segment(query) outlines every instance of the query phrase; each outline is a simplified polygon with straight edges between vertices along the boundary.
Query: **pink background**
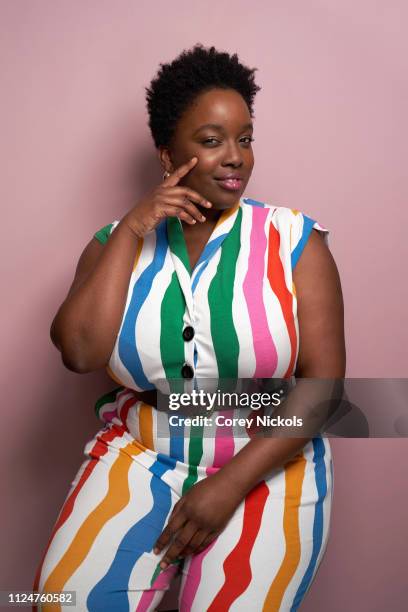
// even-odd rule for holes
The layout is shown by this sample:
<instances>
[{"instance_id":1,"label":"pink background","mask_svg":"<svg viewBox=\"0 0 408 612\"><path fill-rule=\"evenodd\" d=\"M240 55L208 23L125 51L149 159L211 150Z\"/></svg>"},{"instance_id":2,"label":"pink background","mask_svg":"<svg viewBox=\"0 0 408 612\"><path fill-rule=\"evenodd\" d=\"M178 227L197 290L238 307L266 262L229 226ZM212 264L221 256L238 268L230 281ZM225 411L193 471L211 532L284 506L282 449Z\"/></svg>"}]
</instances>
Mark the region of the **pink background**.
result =
<instances>
[{"instance_id":1,"label":"pink background","mask_svg":"<svg viewBox=\"0 0 408 612\"><path fill-rule=\"evenodd\" d=\"M66 370L49 338L49 326L70 285L80 253L97 229L124 215L142 193L160 181L161 173L147 125L144 91L159 66L197 42L238 53L243 63L258 68L257 81L262 87L255 104L255 168L245 195L302 210L331 230L330 243L342 280L346 311L348 377L406 377L408 335L405 317L407 301L406 261L407 193L406 168L408 141L406 114L408 99L406 26L408 14L407 3L368 0L246 1L203 3L181 0L166 2L87 0L83 2L41 0L21 2L2 0L0 8L2 88L1 132L2 272L2 426L1 459L3 484L0 589L30 589L40 555L72 479L82 461L82 447L100 426L93 413L95 399L117 385L102 372L81 376ZM408 511L406 440L332 440L335 464L335 493L330 542L323 563L302 611L403 611L408 593L406 574L406 516Z\"/></svg>"}]
</instances>

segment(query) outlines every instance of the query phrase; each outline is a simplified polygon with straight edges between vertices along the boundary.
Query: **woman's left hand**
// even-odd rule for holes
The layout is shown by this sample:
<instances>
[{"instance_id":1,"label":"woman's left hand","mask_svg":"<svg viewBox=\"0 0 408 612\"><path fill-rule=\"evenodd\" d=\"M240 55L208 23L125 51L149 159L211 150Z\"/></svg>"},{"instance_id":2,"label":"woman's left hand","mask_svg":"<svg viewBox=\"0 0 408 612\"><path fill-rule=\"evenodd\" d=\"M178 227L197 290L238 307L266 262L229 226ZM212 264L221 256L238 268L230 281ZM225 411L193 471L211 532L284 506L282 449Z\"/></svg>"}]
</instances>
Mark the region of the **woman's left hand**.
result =
<instances>
[{"instance_id":1,"label":"woman's left hand","mask_svg":"<svg viewBox=\"0 0 408 612\"><path fill-rule=\"evenodd\" d=\"M169 519L168 523L156 542L153 550L157 555L169 542L173 535L173 540L159 566L164 569L177 558L200 552L206 548L222 531L244 497L232 483L227 483L220 473L216 473L198 482L187 491L175 505Z\"/></svg>"}]
</instances>

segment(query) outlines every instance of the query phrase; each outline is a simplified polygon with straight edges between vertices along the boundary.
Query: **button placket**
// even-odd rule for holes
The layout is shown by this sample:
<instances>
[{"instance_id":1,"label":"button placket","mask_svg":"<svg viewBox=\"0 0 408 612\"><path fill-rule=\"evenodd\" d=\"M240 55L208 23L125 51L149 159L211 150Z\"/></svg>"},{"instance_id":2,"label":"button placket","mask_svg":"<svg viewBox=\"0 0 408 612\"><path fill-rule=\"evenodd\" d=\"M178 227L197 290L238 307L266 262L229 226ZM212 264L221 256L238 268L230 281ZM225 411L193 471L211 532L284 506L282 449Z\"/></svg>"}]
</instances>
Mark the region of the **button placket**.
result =
<instances>
[{"instance_id":1,"label":"button placket","mask_svg":"<svg viewBox=\"0 0 408 612\"><path fill-rule=\"evenodd\" d=\"M185 326L181 332L185 343L185 361L181 367L181 374L184 379L192 379L195 375L194 360L195 362L196 341L190 342L196 335L197 322L194 321L195 301L193 290L195 275L191 269L181 223L179 219L167 218L167 227L170 252L181 290L184 296L186 305L185 318L189 320L184 322ZM228 235L235 222L240 211L240 199L232 209L223 212L205 248L212 242L213 246L203 260L198 262L206 267L209 261L220 248L224 240ZM200 270L199 275L205 270ZM195 270L199 269L196 264Z\"/></svg>"},{"instance_id":2,"label":"button placket","mask_svg":"<svg viewBox=\"0 0 408 612\"><path fill-rule=\"evenodd\" d=\"M192 341L195 335L194 319L192 315L192 312L187 310L183 319L183 328L181 331L181 335L185 344L184 343L185 351L185 360L181 367L181 376L185 379L191 379L195 377L194 356L194 342ZM192 295L192 311L194 307L194 300Z\"/></svg>"}]
</instances>

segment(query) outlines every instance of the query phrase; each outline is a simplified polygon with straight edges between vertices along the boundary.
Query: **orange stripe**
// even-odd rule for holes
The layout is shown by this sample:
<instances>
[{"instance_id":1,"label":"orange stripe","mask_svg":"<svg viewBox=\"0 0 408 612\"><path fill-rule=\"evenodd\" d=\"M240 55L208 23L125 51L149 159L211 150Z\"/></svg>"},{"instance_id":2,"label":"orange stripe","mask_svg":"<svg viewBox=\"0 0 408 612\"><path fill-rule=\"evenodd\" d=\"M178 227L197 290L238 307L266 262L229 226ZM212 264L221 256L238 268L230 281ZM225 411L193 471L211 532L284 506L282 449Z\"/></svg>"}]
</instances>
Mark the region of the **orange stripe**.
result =
<instances>
[{"instance_id":1,"label":"orange stripe","mask_svg":"<svg viewBox=\"0 0 408 612\"><path fill-rule=\"evenodd\" d=\"M306 461L302 452L285 465L285 504L283 522L286 548L284 558L281 565L269 590L262 608L263 612L278 612L280 608L284 594L298 566L300 559L301 550L299 528L299 509L305 470Z\"/></svg>"},{"instance_id":2,"label":"orange stripe","mask_svg":"<svg viewBox=\"0 0 408 612\"><path fill-rule=\"evenodd\" d=\"M225 209L222 212L216 224L215 228L216 228L229 218L231 215L235 213L239 206L240 202L240 200L238 200L231 208Z\"/></svg>"},{"instance_id":3,"label":"orange stripe","mask_svg":"<svg viewBox=\"0 0 408 612\"><path fill-rule=\"evenodd\" d=\"M105 368L108 375L116 382L122 386L125 384L113 373L113 372L109 366L110 365L106 365Z\"/></svg>"},{"instance_id":4,"label":"orange stripe","mask_svg":"<svg viewBox=\"0 0 408 612\"><path fill-rule=\"evenodd\" d=\"M133 272L134 272L137 266L140 256L143 246L144 241L142 237L138 242L137 247L134 263L133 268Z\"/></svg>"},{"instance_id":5,"label":"orange stripe","mask_svg":"<svg viewBox=\"0 0 408 612\"><path fill-rule=\"evenodd\" d=\"M292 224L290 227L290 251L292 254L292 241L293 243L292 234ZM292 293L295 298L297 297L295 284L292 278ZM295 214L297 214L298 211L297 210ZM291 211L294 212L296 211Z\"/></svg>"},{"instance_id":6,"label":"orange stripe","mask_svg":"<svg viewBox=\"0 0 408 612\"><path fill-rule=\"evenodd\" d=\"M97 536L107 522L127 506L130 499L130 494L128 482L128 473L133 460L131 456L135 456L144 451L133 444L128 444L125 448L120 449L120 453L111 468L109 474L109 487L106 496L88 516L82 524L64 555L49 576L42 591L49 592L61 592L68 580L79 567L89 552ZM61 605L50 604L43 606L42 611L61 611Z\"/></svg>"},{"instance_id":7,"label":"orange stripe","mask_svg":"<svg viewBox=\"0 0 408 612\"><path fill-rule=\"evenodd\" d=\"M124 434L125 430L123 427L120 429L112 430L100 435L89 453L91 457L77 484L65 502L60 512L60 514L54 526L42 558L38 568L34 583L33 590L38 591L42 571L45 558L56 533L68 519L73 510L76 498L98 464L99 459L108 452L108 443L118 436ZM39 609L34 605L33 612Z\"/></svg>"},{"instance_id":8,"label":"orange stripe","mask_svg":"<svg viewBox=\"0 0 408 612\"><path fill-rule=\"evenodd\" d=\"M139 414L139 429L142 443L145 447L149 449L154 450L153 433L153 421L152 406L142 403Z\"/></svg>"},{"instance_id":9,"label":"orange stripe","mask_svg":"<svg viewBox=\"0 0 408 612\"><path fill-rule=\"evenodd\" d=\"M293 240L292 237L292 224L290 227L290 251L292 254L292 244ZM292 292L295 297L296 297L296 288L292 278Z\"/></svg>"}]
</instances>

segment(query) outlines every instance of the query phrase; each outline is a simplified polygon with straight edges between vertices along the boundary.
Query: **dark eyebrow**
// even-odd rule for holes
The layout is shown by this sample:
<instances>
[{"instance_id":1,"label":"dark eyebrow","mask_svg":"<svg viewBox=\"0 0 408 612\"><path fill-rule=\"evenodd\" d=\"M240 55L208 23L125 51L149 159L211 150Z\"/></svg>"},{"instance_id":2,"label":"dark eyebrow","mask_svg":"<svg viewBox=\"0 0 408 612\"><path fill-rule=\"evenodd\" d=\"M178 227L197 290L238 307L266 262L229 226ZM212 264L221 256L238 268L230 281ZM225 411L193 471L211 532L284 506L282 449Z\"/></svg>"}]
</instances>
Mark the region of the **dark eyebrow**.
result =
<instances>
[{"instance_id":1,"label":"dark eyebrow","mask_svg":"<svg viewBox=\"0 0 408 612\"><path fill-rule=\"evenodd\" d=\"M224 131L223 127L221 125L217 124L213 124L209 123L210 124L205 124L201 126L194 132L193 136L197 134L200 131L206 128L213 129L220 131ZM252 129L253 131L253 124L251 123L247 123L247 124L243 126L242 131L244 131L248 129Z\"/></svg>"}]
</instances>

